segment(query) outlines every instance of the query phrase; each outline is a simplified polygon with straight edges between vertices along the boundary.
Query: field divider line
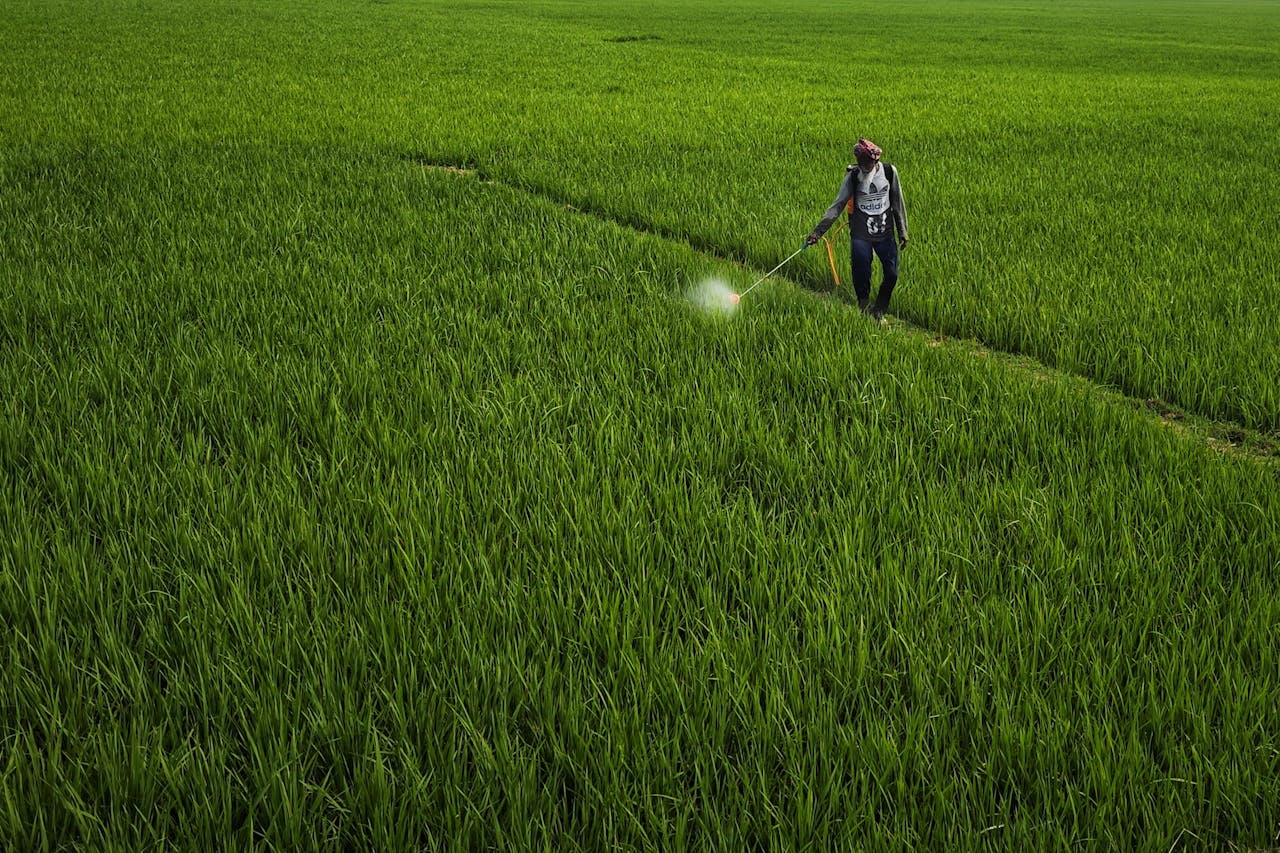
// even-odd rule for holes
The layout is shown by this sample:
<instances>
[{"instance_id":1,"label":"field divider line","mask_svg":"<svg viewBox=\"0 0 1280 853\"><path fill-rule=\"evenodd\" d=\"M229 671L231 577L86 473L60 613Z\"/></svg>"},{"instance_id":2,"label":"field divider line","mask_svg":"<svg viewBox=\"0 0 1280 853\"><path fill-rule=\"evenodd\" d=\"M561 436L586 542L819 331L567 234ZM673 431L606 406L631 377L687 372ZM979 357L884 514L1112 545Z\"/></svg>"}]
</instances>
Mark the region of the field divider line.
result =
<instances>
[{"instance_id":1,"label":"field divider line","mask_svg":"<svg viewBox=\"0 0 1280 853\"><path fill-rule=\"evenodd\" d=\"M960 338L910 322L898 314L887 325L895 331L919 337L930 346L962 351L976 358L992 357L1008 369L1045 381L1067 382L1149 416L1164 426L1184 435L1195 438L1221 453L1280 466L1280 437L1230 421L1216 420L1178 407L1161 400L1133 395L1118 387L1100 382L1092 376L1047 365L1031 354L997 347L976 338ZM633 215L620 215L547 188L497 179L470 161L451 162L415 155L401 155L401 159L425 169L518 192L595 220L682 245L715 262L728 263L755 274L774 262L722 254L723 248L706 241L649 223ZM847 303L830 293L796 282L812 295L839 303L853 310ZM773 278L791 281L797 281L781 274Z\"/></svg>"}]
</instances>

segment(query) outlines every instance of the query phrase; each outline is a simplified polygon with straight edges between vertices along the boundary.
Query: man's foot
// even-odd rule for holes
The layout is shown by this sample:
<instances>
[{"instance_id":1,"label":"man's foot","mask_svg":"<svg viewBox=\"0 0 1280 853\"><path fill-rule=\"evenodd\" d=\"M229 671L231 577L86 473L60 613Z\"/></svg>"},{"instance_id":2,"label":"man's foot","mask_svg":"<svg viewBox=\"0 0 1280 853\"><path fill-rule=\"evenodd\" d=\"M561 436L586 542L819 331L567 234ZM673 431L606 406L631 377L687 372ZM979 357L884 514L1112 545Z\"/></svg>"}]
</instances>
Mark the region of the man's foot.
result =
<instances>
[{"instance_id":1,"label":"man's foot","mask_svg":"<svg viewBox=\"0 0 1280 853\"><path fill-rule=\"evenodd\" d=\"M888 298L882 298L882 293L874 302L871 306L868 313L875 320L882 323L887 322L884 318L888 308Z\"/></svg>"}]
</instances>

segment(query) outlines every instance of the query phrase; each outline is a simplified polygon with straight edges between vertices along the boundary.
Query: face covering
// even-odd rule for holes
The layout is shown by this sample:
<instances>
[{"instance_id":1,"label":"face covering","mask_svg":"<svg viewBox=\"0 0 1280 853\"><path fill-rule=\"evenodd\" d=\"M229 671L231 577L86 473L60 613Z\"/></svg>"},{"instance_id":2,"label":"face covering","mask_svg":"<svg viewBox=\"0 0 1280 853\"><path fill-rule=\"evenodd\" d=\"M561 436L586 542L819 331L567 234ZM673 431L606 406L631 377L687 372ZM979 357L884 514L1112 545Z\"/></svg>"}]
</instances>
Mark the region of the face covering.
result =
<instances>
[{"instance_id":1,"label":"face covering","mask_svg":"<svg viewBox=\"0 0 1280 853\"><path fill-rule=\"evenodd\" d=\"M882 164L877 160L872 168L869 172L864 172L861 166L857 167L858 188L860 192L865 193L870 192L870 187L873 180L880 181L884 175Z\"/></svg>"}]
</instances>

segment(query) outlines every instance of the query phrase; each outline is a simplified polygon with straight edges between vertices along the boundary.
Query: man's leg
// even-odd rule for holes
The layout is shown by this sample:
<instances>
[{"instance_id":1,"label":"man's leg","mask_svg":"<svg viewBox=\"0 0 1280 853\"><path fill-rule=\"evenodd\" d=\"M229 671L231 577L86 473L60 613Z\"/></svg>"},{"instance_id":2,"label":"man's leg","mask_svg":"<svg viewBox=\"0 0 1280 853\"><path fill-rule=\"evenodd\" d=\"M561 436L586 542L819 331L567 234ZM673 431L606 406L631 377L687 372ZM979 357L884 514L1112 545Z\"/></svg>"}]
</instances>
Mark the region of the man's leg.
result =
<instances>
[{"instance_id":1,"label":"man's leg","mask_svg":"<svg viewBox=\"0 0 1280 853\"><path fill-rule=\"evenodd\" d=\"M883 274L882 280L871 313L877 318L883 315L888 309L892 292L898 279L899 265L899 253L897 244L894 238L890 236L874 244L875 254L880 258Z\"/></svg>"},{"instance_id":2,"label":"man's leg","mask_svg":"<svg viewBox=\"0 0 1280 853\"><path fill-rule=\"evenodd\" d=\"M851 268L853 284L858 303L860 309L866 310L870 294L872 268L873 244L869 241L855 238L851 238Z\"/></svg>"}]
</instances>

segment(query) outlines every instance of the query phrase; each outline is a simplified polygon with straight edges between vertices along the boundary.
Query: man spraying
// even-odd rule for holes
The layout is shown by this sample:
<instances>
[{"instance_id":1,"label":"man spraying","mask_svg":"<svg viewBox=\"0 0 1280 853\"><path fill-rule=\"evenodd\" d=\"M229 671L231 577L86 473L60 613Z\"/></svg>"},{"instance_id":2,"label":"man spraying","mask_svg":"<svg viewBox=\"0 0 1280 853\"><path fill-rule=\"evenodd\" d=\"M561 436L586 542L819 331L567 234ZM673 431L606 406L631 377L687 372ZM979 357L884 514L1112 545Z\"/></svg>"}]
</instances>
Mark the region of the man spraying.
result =
<instances>
[{"instance_id":1,"label":"man spraying","mask_svg":"<svg viewBox=\"0 0 1280 853\"><path fill-rule=\"evenodd\" d=\"M805 241L806 246L815 244L836 220L844 209L848 210L851 241L851 265L853 282L859 308L880 321L888 308L891 295L898 278L899 248L905 248L908 241L907 216L899 179L895 167L881 162L882 149L866 138L859 138L854 150L857 167L850 166L834 202ZM869 309L873 254L879 257L882 269L882 279L874 302Z\"/></svg>"}]
</instances>

